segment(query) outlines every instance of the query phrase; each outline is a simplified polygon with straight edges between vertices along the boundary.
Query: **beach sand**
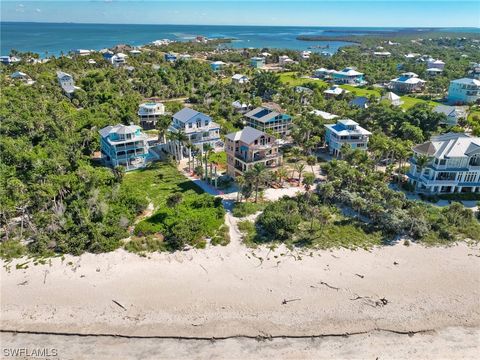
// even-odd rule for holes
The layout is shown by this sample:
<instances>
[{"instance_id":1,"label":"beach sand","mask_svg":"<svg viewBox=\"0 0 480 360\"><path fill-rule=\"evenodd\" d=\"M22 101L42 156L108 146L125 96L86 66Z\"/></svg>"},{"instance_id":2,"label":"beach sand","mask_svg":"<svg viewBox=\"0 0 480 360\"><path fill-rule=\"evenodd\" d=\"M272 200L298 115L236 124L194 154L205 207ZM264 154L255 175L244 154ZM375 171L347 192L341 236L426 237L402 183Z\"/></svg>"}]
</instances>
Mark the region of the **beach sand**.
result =
<instances>
[{"instance_id":1,"label":"beach sand","mask_svg":"<svg viewBox=\"0 0 480 360\"><path fill-rule=\"evenodd\" d=\"M225 341L253 341L236 336L288 337L349 334L370 339L373 345L387 343L395 337L406 338L416 332L415 337L438 345L435 351L449 351L448 341L443 342L435 335L438 331L451 341L450 331L469 333L470 337L458 336L459 341L454 341L462 357L474 356L479 351L480 299L480 246L468 246L462 243L448 248L439 247L429 248L414 244L407 246L400 244L371 250L291 251L282 246L272 251L266 248L247 249L236 240L227 246L172 253L156 253L142 257L119 250L112 253L50 259L45 265L34 265L30 262L27 269L15 269L16 261L1 268L1 292L2 330L85 334L104 334L140 337L145 336L211 338L234 338ZM307 341L310 356L322 349ZM291 339L294 349L302 349L302 339ZM285 357L298 358L290 354L285 346ZM238 236L233 225L230 235ZM381 350L374 347L368 354Z\"/></svg>"}]
</instances>

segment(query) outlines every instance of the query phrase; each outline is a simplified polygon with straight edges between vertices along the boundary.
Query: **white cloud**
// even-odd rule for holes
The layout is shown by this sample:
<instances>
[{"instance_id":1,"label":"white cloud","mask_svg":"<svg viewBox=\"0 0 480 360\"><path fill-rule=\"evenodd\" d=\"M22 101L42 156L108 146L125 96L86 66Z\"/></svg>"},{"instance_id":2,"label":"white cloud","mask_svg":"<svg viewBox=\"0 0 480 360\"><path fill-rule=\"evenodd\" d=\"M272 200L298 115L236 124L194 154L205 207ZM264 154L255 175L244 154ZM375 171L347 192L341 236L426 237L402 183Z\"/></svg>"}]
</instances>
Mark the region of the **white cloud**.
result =
<instances>
[{"instance_id":1,"label":"white cloud","mask_svg":"<svg viewBox=\"0 0 480 360\"><path fill-rule=\"evenodd\" d=\"M35 11L38 13L42 12L40 11L42 10L38 8L37 7Z\"/></svg>"}]
</instances>

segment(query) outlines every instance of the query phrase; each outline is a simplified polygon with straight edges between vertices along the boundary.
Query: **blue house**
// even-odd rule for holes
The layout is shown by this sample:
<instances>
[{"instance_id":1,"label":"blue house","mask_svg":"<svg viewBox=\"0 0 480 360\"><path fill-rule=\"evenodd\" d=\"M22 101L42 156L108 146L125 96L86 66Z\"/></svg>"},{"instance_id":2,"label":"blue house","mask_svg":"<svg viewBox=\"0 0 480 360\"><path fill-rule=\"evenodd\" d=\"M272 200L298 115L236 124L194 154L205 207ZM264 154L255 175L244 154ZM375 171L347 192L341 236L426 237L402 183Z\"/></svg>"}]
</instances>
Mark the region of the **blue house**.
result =
<instances>
[{"instance_id":1,"label":"blue house","mask_svg":"<svg viewBox=\"0 0 480 360\"><path fill-rule=\"evenodd\" d=\"M177 56L175 54L171 53L166 53L164 56L165 61L170 62L175 62L177 60Z\"/></svg>"},{"instance_id":2,"label":"blue house","mask_svg":"<svg viewBox=\"0 0 480 360\"><path fill-rule=\"evenodd\" d=\"M460 78L462 79L452 80L450 83L448 91L448 102L452 104L466 104L473 103L477 102L480 98L480 80L469 78Z\"/></svg>"},{"instance_id":3,"label":"blue house","mask_svg":"<svg viewBox=\"0 0 480 360\"><path fill-rule=\"evenodd\" d=\"M364 79L364 74L359 72L352 68L348 67L340 71L337 71L332 74L332 77L335 83L342 84L358 85L362 85L366 83Z\"/></svg>"},{"instance_id":4,"label":"blue house","mask_svg":"<svg viewBox=\"0 0 480 360\"><path fill-rule=\"evenodd\" d=\"M354 149L367 150L368 139L371 133L357 124L354 120L346 119L337 121L337 124L325 124L326 129L325 140L329 150L329 153L334 156L341 156L341 149L344 144Z\"/></svg>"},{"instance_id":5,"label":"blue house","mask_svg":"<svg viewBox=\"0 0 480 360\"><path fill-rule=\"evenodd\" d=\"M213 71L217 71L221 70L226 63L221 61L215 61L210 64L211 68Z\"/></svg>"},{"instance_id":6,"label":"blue house","mask_svg":"<svg viewBox=\"0 0 480 360\"><path fill-rule=\"evenodd\" d=\"M111 60L114 55L115 54L111 51L107 51L103 53L103 57L106 61L111 62Z\"/></svg>"},{"instance_id":7,"label":"blue house","mask_svg":"<svg viewBox=\"0 0 480 360\"><path fill-rule=\"evenodd\" d=\"M98 131L101 137L101 158L106 165L111 167L124 166L127 171L145 167L149 153L148 137L144 134L139 126L133 125L126 126L126 125L119 124L114 126L108 126Z\"/></svg>"},{"instance_id":8,"label":"blue house","mask_svg":"<svg viewBox=\"0 0 480 360\"><path fill-rule=\"evenodd\" d=\"M289 115L280 113L274 110L264 107L257 107L257 108L245 114L246 121L246 125L261 131L266 132L269 130L274 133L279 137L284 137L289 135L292 125L292 119Z\"/></svg>"},{"instance_id":9,"label":"blue house","mask_svg":"<svg viewBox=\"0 0 480 360\"><path fill-rule=\"evenodd\" d=\"M265 65L265 58L261 57L252 57L250 60L250 65L254 68L263 68Z\"/></svg>"}]
</instances>

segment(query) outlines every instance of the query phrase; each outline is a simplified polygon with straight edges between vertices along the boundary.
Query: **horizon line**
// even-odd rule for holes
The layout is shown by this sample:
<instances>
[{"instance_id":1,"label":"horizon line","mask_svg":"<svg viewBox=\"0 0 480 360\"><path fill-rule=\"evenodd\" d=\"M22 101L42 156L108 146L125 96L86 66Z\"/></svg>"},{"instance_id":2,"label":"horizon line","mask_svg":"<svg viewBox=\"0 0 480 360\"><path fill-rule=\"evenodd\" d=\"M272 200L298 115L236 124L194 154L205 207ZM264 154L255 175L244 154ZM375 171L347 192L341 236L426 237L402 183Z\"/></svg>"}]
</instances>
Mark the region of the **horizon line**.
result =
<instances>
[{"instance_id":1,"label":"horizon line","mask_svg":"<svg viewBox=\"0 0 480 360\"><path fill-rule=\"evenodd\" d=\"M297 27L320 28L334 28L338 27L345 28L368 28L391 29L480 29L480 26L477 27L473 26L399 26L366 26L330 25L325 26L319 25L273 25L243 24L185 24L163 23L108 23L86 22L54 22L32 21L0 21L0 24L7 23L21 23L44 24L65 24L88 25L138 25L161 26L226 26L249 27L255 26L258 27Z\"/></svg>"}]
</instances>

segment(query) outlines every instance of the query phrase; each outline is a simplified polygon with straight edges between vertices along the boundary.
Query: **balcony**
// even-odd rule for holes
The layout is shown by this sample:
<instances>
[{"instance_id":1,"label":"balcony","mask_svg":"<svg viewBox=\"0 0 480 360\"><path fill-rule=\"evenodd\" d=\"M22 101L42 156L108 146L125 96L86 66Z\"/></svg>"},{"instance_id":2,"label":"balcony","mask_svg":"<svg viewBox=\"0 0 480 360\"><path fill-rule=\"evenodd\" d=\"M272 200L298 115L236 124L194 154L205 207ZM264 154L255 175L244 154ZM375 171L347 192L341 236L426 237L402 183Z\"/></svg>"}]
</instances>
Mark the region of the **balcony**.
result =
<instances>
[{"instance_id":1,"label":"balcony","mask_svg":"<svg viewBox=\"0 0 480 360\"><path fill-rule=\"evenodd\" d=\"M269 160L279 158L281 154L270 154L258 156L254 156L252 160L252 158L245 157L240 153L235 153L235 159L236 159L244 163L255 163Z\"/></svg>"}]
</instances>

